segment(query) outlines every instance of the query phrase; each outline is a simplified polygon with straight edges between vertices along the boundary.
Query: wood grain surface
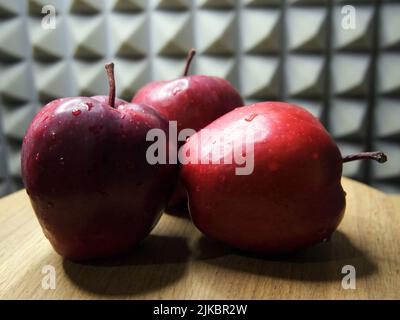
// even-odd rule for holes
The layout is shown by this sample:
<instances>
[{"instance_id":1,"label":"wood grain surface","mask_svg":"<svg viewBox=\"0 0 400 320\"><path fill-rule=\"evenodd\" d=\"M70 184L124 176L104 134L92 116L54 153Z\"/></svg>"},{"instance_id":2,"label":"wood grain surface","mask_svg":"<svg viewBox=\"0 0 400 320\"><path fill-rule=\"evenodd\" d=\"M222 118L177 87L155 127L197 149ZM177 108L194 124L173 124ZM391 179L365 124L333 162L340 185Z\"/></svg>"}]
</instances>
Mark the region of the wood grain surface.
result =
<instances>
[{"instance_id":1,"label":"wood grain surface","mask_svg":"<svg viewBox=\"0 0 400 320\"><path fill-rule=\"evenodd\" d=\"M54 252L42 233L24 190L0 200L0 299L95 299L111 298L124 299L400 299L400 197L390 197L362 184L343 178L348 204L344 220L330 241L289 256L273 256L245 254L205 238L194 228L188 219L164 215L152 234L127 256L105 261L80 264L64 260ZM342 267L346 265L353 265L356 271L356 290L344 290L341 285L343 276ZM56 289L42 289L43 266L52 265L56 272Z\"/></svg>"}]
</instances>

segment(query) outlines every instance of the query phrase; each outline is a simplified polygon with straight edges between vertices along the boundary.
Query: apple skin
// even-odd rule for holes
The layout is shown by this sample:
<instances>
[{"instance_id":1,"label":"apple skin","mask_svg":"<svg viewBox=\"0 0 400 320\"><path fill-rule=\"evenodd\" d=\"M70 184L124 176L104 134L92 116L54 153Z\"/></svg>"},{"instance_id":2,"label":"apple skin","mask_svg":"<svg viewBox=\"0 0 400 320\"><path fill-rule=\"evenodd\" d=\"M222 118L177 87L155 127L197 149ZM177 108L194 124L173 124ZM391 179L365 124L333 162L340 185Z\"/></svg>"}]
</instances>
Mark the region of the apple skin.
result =
<instances>
[{"instance_id":1,"label":"apple skin","mask_svg":"<svg viewBox=\"0 0 400 320\"><path fill-rule=\"evenodd\" d=\"M152 82L140 89L132 99L132 103L141 103L146 104L152 107L170 121L175 120L178 125L178 131L186 128L190 128L196 131L204 127L214 120L237 107L244 105L243 101L236 89L227 81L221 78L211 76L199 75L183 77L170 81L158 81Z\"/></svg>"},{"instance_id":2,"label":"apple skin","mask_svg":"<svg viewBox=\"0 0 400 320\"><path fill-rule=\"evenodd\" d=\"M342 158L338 147L319 121L305 109L291 104L276 102L263 102L239 108L221 117L202 130L215 129L220 132L212 140L224 137L224 146L231 142L237 148L242 148L241 138L246 134L254 135L254 172L249 175L235 175L236 164L184 164L181 170L181 176L188 192L190 213L194 223L205 235L233 246L247 251L269 253L281 253L294 251L328 239L342 220L345 208L345 193L341 187ZM200 132L190 138L184 147L187 152L196 147L201 148L195 159L207 156L210 151L212 141L199 144L195 138L199 136Z\"/></svg>"},{"instance_id":3,"label":"apple skin","mask_svg":"<svg viewBox=\"0 0 400 320\"><path fill-rule=\"evenodd\" d=\"M98 95L96 96L92 96L91 99L94 99L100 102L101 103L108 105L109 103L109 97L107 96L102 95ZM115 108L117 108L122 105L128 104L128 102L121 99L115 98L114 107Z\"/></svg>"},{"instance_id":4,"label":"apple skin","mask_svg":"<svg viewBox=\"0 0 400 320\"><path fill-rule=\"evenodd\" d=\"M173 165L149 165L146 159L146 151L151 142L146 142L146 134L150 128L160 128L168 133L168 122L148 106L117 102L118 108L113 108L107 104L108 97L100 97L91 98L81 97L60 99L53 101L40 110L29 127L23 141L21 158L22 176L33 207L45 235L59 254L72 260L85 260L115 255L125 252L147 236L158 220L168 198L174 189L178 175L178 167Z\"/></svg>"},{"instance_id":5,"label":"apple skin","mask_svg":"<svg viewBox=\"0 0 400 320\"><path fill-rule=\"evenodd\" d=\"M193 75L179 78L171 81L158 81L152 82L140 89L132 99L132 103L143 103L152 107L170 121L177 121L178 132L183 129L188 128L198 131L219 117L237 107L243 106L244 103L240 95L234 87L227 81L221 78L211 76L199 75ZM167 212L171 213L178 205L186 200L186 192L183 187L179 184L168 205Z\"/></svg>"}]
</instances>

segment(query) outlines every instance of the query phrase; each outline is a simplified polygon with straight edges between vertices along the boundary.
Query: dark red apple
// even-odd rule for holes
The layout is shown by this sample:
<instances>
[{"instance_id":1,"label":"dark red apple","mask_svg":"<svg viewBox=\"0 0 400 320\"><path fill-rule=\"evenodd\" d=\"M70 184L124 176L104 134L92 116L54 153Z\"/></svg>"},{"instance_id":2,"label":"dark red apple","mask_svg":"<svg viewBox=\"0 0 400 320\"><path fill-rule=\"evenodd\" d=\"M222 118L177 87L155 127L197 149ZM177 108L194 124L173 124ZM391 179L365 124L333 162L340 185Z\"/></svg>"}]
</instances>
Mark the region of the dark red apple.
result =
<instances>
[{"instance_id":1,"label":"dark red apple","mask_svg":"<svg viewBox=\"0 0 400 320\"><path fill-rule=\"evenodd\" d=\"M198 131L222 115L232 110L236 107L244 105L242 98L235 88L226 80L213 76L199 75L187 76L190 64L195 54L195 50L191 49L188 55L183 77L170 81L156 81L148 84L139 90L132 100L133 103L143 103L151 106L170 121L177 121L178 131L188 128ZM180 202L186 201L186 192L179 185L170 202L168 207L172 208L177 206Z\"/></svg>"},{"instance_id":2,"label":"dark red apple","mask_svg":"<svg viewBox=\"0 0 400 320\"><path fill-rule=\"evenodd\" d=\"M163 115L169 120L177 121L178 130L189 128L193 129L197 131L222 115L244 104L240 95L232 85L224 79L212 76L198 75L188 76L188 71L192 60L195 54L195 50L193 48L188 55L183 77L169 81L158 81L152 82L140 89L132 99L132 103L143 103L149 105Z\"/></svg>"},{"instance_id":3,"label":"dark red apple","mask_svg":"<svg viewBox=\"0 0 400 320\"><path fill-rule=\"evenodd\" d=\"M22 147L22 176L34 210L46 236L59 254L73 260L82 260L119 254L129 249L149 234L159 217L176 183L178 167L173 165L149 165L146 159L146 151L151 142L146 142L146 133L153 128L159 128L168 133L168 121L146 105L133 104L120 100L115 101L115 87L113 75L113 63L106 66L110 79L110 96L64 98L53 101L40 110L28 128Z\"/></svg>"},{"instance_id":4,"label":"dark red apple","mask_svg":"<svg viewBox=\"0 0 400 320\"><path fill-rule=\"evenodd\" d=\"M191 163L182 166L181 175L188 192L190 213L194 223L205 235L241 249L257 252L278 253L296 250L322 241L329 238L341 221L345 210L345 194L341 185L342 163L357 159L374 159L382 162L386 161L386 156L380 152L352 155L343 159L337 145L317 119L303 108L286 103L276 102L264 102L238 108L218 119L191 137L185 145L184 151ZM249 158L239 166L233 160L229 163L235 153L237 159ZM202 139L200 135L212 131L211 139ZM248 166L247 175L236 169ZM214 162L209 161L214 151ZM252 158L254 167L249 162Z\"/></svg>"}]
</instances>

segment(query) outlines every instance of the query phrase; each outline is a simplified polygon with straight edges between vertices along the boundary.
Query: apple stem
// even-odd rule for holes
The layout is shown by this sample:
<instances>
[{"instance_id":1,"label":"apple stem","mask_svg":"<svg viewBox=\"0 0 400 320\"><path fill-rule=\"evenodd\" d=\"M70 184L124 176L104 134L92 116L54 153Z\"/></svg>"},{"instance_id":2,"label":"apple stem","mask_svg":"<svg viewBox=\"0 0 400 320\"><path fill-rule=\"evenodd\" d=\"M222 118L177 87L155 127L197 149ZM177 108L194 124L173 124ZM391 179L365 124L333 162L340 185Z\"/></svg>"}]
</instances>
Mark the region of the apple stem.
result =
<instances>
[{"instance_id":1,"label":"apple stem","mask_svg":"<svg viewBox=\"0 0 400 320\"><path fill-rule=\"evenodd\" d=\"M113 108L115 108L115 104L116 88L115 82L114 67L114 63L110 62L105 65L105 68L108 76L109 88L109 105Z\"/></svg>"},{"instance_id":2,"label":"apple stem","mask_svg":"<svg viewBox=\"0 0 400 320\"><path fill-rule=\"evenodd\" d=\"M384 163L388 160L386 154L380 151L375 151L377 152L364 152L352 154L351 154L342 158L343 163L359 160L374 160L380 163Z\"/></svg>"},{"instance_id":3,"label":"apple stem","mask_svg":"<svg viewBox=\"0 0 400 320\"><path fill-rule=\"evenodd\" d=\"M192 61L196 53L196 50L193 48L189 50L186 60L185 67L183 75L185 78L188 75L189 69Z\"/></svg>"}]
</instances>

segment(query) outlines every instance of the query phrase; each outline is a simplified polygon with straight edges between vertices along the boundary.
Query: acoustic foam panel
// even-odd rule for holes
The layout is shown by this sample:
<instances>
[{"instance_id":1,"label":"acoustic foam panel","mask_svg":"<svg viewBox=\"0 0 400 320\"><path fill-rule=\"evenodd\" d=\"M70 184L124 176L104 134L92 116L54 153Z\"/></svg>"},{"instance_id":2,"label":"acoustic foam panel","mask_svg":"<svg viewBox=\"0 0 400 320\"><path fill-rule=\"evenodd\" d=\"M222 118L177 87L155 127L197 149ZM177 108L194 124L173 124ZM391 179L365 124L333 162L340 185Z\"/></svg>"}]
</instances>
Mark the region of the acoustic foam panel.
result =
<instances>
[{"instance_id":1,"label":"acoustic foam panel","mask_svg":"<svg viewBox=\"0 0 400 320\"><path fill-rule=\"evenodd\" d=\"M357 162L345 165L344 174L391 192L400 192L400 1L277 0L73 0L0 0L0 196L22 187L19 167L21 142L28 124L39 108L52 99L65 96L107 94L107 82L103 67L106 61L114 60L119 97L129 100L141 86L152 80L180 77L187 51L192 47L198 48L198 55L193 63L192 72L224 77L233 83L248 102L267 100L285 100L300 104L319 117L337 141L344 154L371 149L381 149L388 153L390 160L386 165L363 162ZM42 7L51 4L57 11L56 29L42 29ZM349 4L356 8L356 29L344 29L342 7Z\"/></svg>"}]
</instances>

